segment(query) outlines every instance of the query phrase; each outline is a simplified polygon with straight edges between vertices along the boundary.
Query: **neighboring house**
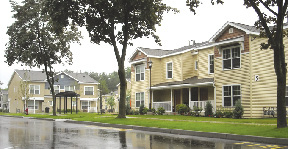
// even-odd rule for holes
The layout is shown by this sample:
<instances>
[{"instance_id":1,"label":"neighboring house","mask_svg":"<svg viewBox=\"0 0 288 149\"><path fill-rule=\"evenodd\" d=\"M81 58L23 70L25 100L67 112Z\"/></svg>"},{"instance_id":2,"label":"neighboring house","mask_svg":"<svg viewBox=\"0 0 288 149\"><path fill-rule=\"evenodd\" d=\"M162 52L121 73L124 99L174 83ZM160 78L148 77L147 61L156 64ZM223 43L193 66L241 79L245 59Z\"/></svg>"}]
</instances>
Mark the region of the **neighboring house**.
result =
<instances>
[{"instance_id":1,"label":"neighboring house","mask_svg":"<svg viewBox=\"0 0 288 149\"><path fill-rule=\"evenodd\" d=\"M3 88L0 92L0 107L1 111L9 111L9 107L8 96L8 90L3 90Z\"/></svg>"},{"instance_id":2,"label":"neighboring house","mask_svg":"<svg viewBox=\"0 0 288 149\"><path fill-rule=\"evenodd\" d=\"M132 108L139 108L142 103L145 107L149 106L151 96L153 108L163 107L168 112L175 112L176 104L187 104L192 109L194 105L203 108L209 100L214 107L214 111L218 108L224 107L229 109L234 107L237 100L241 100L242 105L244 109L244 117L263 117L263 107L277 107L277 83L273 60L273 50L261 50L260 44L268 39L258 37L261 33L256 27L232 22L228 22L216 32L209 41L201 43L193 43L188 46L173 50L166 50L142 48L137 48L130 58L131 68L131 82L132 86L131 93ZM150 77L149 65L148 61L153 61ZM286 36L284 39L285 46L288 47L288 41ZM149 82L151 76L151 87L152 93L150 97L150 86ZM288 50L285 48L286 58L288 55ZM286 106L288 105L288 95L287 93ZM287 23L283 29L287 29Z\"/></svg>"},{"instance_id":3,"label":"neighboring house","mask_svg":"<svg viewBox=\"0 0 288 149\"><path fill-rule=\"evenodd\" d=\"M10 102L10 112L13 113L20 112L24 112L25 107L27 106L30 113L43 112L46 107L48 107L53 111L53 103L52 94L50 90L50 87L46 79L46 74L41 71L15 70L8 84L8 90L9 94L8 98ZM78 110L85 112L97 112L98 86L99 83L95 80L91 78L88 74L84 73L73 73L59 72L61 73L56 73L55 78L54 86L55 94L62 92L69 91L75 92L80 95L77 105L78 105ZM72 100L72 109L76 110L76 100L74 97ZM60 104L59 102L60 98L56 98L56 106L57 110L60 109ZM62 97L61 102L61 109L64 110L64 100ZM71 99L68 99L67 105L71 105ZM71 109L71 106L67 106L68 109Z\"/></svg>"},{"instance_id":4,"label":"neighboring house","mask_svg":"<svg viewBox=\"0 0 288 149\"><path fill-rule=\"evenodd\" d=\"M119 102L117 97L118 97L117 91L116 91L103 95L102 96L102 109L106 110L104 111L106 112L111 112L110 109L111 111L111 108L109 104L108 103L108 99L112 97L114 98L114 101L115 105L113 106L112 107L113 112L119 112L118 107L119 109ZM100 105L100 100L98 103L99 107Z\"/></svg>"}]
</instances>

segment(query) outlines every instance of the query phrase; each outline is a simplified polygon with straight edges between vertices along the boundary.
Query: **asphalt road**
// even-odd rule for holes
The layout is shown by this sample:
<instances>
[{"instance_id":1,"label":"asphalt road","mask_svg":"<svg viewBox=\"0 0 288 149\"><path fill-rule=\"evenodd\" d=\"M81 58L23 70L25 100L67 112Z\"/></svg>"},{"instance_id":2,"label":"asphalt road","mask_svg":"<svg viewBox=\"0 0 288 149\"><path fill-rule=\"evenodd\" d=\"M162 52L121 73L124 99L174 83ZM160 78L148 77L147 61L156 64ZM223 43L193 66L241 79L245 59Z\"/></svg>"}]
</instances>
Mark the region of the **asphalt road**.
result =
<instances>
[{"instance_id":1,"label":"asphalt road","mask_svg":"<svg viewBox=\"0 0 288 149\"><path fill-rule=\"evenodd\" d=\"M188 148L199 149L243 149L282 148L288 148L285 146L272 145L247 142L243 142L220 139L199 137L183 135L177 135L164 133L141 131L137 130L110 128L112 127L100 127L91 125L75 124L68 123L61 121L50 121L24 118L0 117L0 149L16 148L31 149L36 148L34 149L42 148L46 149L53 148L85 148L114 149L122 148L151 149L165 148L174 149L184 149Z\"/></svg>"}]
</instances>

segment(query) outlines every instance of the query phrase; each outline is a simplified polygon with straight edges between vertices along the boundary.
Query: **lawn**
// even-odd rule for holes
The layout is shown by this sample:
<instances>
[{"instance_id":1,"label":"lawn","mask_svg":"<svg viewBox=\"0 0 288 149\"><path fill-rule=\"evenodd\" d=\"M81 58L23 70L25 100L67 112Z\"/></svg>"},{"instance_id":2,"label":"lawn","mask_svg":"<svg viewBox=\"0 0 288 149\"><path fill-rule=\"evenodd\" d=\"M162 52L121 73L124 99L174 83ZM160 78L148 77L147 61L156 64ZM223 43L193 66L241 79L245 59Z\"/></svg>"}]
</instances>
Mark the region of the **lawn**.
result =
<instances>
[{"instance_id":1,"label":"lawn","mask_svg":"<svg viewBox=\"0 0 288 149\"><path fill-rule=\"evenodd\" d=\"M221 118L199 117L186 116L178 115L128 115L126 119L117 119L117 115L105 114L88 113L68 114L63 114L58 116L54 116L47 114L32 114L28 115L20 114L10 114L0 113L0 115L22 116L42 118L63 119L70 119L80 121L89 121L106 123L117 124L132 125L150 127L190 130L194 131L213 132L226 133L242 135L248 135L269 137L282 138L288 138L288 128L284 128L278 129L276 128L277 118L253 119L243 119Z\"/></svg>"}]
</instances>

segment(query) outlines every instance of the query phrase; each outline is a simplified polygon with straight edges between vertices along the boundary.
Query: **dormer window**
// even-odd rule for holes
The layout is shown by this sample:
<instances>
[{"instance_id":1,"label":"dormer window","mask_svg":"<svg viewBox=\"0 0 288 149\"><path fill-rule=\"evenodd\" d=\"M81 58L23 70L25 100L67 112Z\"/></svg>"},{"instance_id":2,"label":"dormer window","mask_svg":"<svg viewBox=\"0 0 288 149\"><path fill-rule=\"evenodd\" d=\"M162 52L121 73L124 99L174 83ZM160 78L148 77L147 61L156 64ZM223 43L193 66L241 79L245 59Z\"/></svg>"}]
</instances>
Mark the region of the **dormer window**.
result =
<instances>
[{"instance_id":1,"label":"dormer window","mask_svg":"<svg viewBox=\"0 0 288 149\"><path fill-rule=\"evenodd\" d=\"M230 28L229 31L230 34L233 33L233 28Z\"/></svg>"}]
</instances>

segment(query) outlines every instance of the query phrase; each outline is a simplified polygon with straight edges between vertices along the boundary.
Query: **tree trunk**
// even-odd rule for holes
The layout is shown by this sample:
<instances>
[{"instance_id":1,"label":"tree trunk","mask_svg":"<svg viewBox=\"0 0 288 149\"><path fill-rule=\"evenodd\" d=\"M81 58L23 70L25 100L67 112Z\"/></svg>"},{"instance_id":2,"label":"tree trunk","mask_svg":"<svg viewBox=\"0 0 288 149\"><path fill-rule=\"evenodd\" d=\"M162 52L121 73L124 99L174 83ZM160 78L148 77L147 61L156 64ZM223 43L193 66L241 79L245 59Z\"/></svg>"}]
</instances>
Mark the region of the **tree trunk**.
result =
<instances>
[{"instance_id":1,"label":"tree trunk","mask_svg":"<svg viewBox=\"0 0 288 149\"><path fill-rule=\"evenodd\" d=\"M125 76L124 61L122 63L122 59L120 65L118 62L118 72L120 83L120 94L119 109L119 113L117 118L126 118L125 102L126 98L126 88L127 84Z\"/></svg>"}]
</instances>

